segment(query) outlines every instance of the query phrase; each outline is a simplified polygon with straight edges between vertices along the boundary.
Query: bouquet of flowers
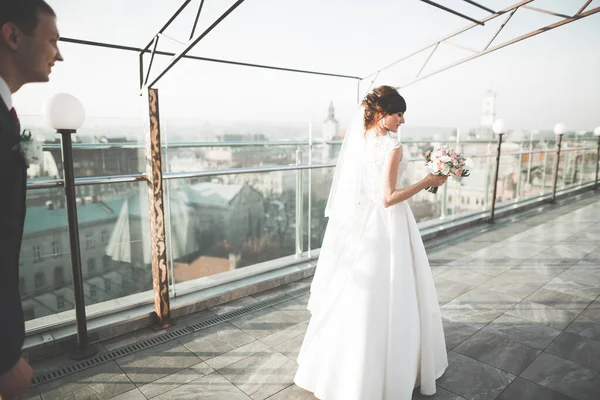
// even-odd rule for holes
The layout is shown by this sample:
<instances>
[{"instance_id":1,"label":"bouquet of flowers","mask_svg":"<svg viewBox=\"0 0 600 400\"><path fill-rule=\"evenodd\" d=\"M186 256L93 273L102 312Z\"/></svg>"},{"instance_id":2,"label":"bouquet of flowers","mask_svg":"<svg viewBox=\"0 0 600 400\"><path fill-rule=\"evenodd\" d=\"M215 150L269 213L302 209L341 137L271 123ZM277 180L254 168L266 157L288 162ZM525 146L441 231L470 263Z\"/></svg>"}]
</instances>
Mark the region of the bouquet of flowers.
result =
<instances>
[{"instance_id":1,"label":"bouquet of flowers","mask_svg":"<svg viewBox=\"0 0 600 400\"><path fill-rule=\"evenodd\" d=\"M452 149L440 148L439 149L429 148L424 155L426 165L431 173L431 174L441 176L454 176L455 178L466 177L470 175L469 171L466 167L466 158ZM426 190L432 193L437 193L437 187L427 187Z\"/></svg>"},{"instance_id":2,"label":"bouquet of flowers","mask_svg":"<svg viewBox=\"0 0 600 400\"><path fill-rule=\"evenodd\" d=\"M43 153L42 144L38 141L32 137L30 130L24 130L20 138L19 150L23 156L28 167L33 164L40 164L43 157Z\"/></svg>"}]
</instances>

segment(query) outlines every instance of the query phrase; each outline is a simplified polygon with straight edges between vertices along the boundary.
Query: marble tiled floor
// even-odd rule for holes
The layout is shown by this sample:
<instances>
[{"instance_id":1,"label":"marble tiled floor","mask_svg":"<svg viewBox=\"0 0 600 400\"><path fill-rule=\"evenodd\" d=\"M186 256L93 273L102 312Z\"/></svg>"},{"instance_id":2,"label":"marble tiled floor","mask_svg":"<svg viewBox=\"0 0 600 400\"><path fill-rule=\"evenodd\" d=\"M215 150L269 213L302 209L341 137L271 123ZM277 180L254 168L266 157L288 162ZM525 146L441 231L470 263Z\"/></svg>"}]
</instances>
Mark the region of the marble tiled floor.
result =
<instances>
[{"instance_id":1,"label":"marble tiled floor","mask_svg":"<svg viewBox=\"0 0 600 400\"><path fill-rule=\"evenodd\" d=\"M600 399L600 196L594 196L515 221L500 221L487 232L477 232L457 243L449 242L428 251L442 309L450 367L438 381L438 394L429 398L415 392L413 399L459 400L464 399L537 400ZM127 400L162 399L199 399L232 400L239 399L302 400L315 399L312 395L293 385L297 354L310 317L305 308L308 294L286 302L88 370L33 389L26 399L104 399ZM185 318L187 322L201 320L296 288L311 285L308 279L267 292L244 298ZM111 349L162 333L147 329L99 344L100 349ZM65 356L33 366L39 371L67 363Z\"/></svg>"}]
</instances>

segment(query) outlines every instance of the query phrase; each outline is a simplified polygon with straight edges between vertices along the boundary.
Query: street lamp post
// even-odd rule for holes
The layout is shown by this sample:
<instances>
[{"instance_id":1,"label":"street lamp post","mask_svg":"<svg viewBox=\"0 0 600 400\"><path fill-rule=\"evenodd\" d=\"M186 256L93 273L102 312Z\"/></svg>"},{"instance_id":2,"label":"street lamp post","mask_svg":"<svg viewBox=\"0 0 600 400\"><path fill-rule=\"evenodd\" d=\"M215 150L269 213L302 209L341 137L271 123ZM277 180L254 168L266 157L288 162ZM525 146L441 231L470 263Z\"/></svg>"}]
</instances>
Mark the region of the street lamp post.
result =
<instances>
[{"instance_id":1,"label":"street lamp post","mask_svg":"<svg viewBox=\"0 0 600 400\"><path fill-rule=\"evenodd\" d=\"M82 360L91 357L96 353L95 347L90 345L88 338L81 261L76 198L74 176L72 145L71 135L76 133L85 120L85 111L78 99L68 94L57 94L46 103L44 113L49 124L53 128L61 135L61 142L64 177L65 203L68 221L68 228L70 248L74 298L77 328L77 347L71 355L71 359Z\"/></svg>"}]
</instances>

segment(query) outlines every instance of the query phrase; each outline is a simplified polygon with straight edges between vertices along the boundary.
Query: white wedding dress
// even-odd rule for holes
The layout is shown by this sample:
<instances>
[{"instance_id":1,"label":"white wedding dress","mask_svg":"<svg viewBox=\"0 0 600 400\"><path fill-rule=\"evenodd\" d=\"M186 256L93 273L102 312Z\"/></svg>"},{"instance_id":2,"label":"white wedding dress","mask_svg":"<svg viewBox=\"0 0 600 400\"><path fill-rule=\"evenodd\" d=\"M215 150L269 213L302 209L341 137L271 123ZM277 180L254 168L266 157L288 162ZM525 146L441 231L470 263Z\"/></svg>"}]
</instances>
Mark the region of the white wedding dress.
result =
<instances>
[{"instance_id":1,"label":"white wedding dress","mask_svg":"<svg viewBox=\"0 0 600 400\"><path fill-rule=\"evenodd\" d=\"M297 385L314 393L317 398L327 400L400 400L411 399L414 388L420 386L421 393L432 396L436 391L436 381L444 372L448 364L442 321L432 274L419 230L409 205L402 202L388 208L383 207L381 198L383 165L391 150L401 145L394 137L387 136L367 137L364 141L365 150L361 165L361 178L366 200L359 203L353 228L330 218L312 284L308 308L313 314L298 357L299 367L294 379ZM404 150L398 173L397 188L409 162L408 151Z\"/></svg>"}]
</instances>

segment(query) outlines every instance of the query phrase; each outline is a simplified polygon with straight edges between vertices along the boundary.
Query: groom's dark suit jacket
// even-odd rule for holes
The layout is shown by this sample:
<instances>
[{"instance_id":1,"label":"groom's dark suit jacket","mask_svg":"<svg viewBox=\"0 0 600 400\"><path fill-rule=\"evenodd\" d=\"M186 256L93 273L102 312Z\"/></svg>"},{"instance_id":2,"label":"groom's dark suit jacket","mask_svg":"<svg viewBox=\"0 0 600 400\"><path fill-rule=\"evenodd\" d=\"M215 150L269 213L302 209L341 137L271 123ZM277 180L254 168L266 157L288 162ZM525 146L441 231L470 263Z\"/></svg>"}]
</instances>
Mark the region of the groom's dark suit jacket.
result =
<instances>
[{"instance_id":1,"label":"groom's dark suit jacket","mask_svg":"<svg viewBox=\"0 0 600 400\"><path fill-rule=\"evenodd\" d=\"M26 168L25 161L18 148L20 137L17 126L13 117L0 96L0 374L10 370L21 356L21 350L24 340L24 319L19 290L19 254L23 232L26 208Z\"/></svg>"}]
</instances>

